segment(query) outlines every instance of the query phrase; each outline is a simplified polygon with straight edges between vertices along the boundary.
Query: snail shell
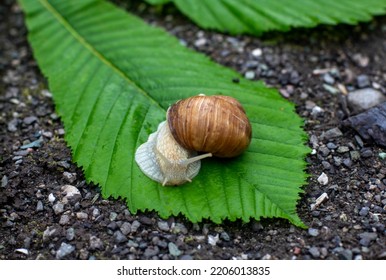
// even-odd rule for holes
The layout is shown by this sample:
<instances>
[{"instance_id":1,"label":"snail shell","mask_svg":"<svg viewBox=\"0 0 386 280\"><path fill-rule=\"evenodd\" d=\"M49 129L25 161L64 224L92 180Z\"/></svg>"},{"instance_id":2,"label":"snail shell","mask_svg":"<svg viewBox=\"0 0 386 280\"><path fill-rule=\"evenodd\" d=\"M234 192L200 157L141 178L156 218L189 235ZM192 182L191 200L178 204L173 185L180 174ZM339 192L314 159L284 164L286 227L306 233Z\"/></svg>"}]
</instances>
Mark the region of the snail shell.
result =
<instances>
[{"instance_id":1,"label":"snail shell","mask_svg":"<svg viewBox=\"0 0 386 280\"><path fill-rule=\"evenodd\" d=\"M168 121L169 127L176 141L183 147L189 150L204 152L209 152L218 157L234 157L242 153L250 145L252 131L250 123L242 106L237 100L231 97L217 95L211 96L199 95L179 101L170 107L168 111Z\"/></svg>"},{"instance_id":2,"label":"snail shell","mask_svg":"<svg viewBox=\"0 0 386 280\"><path fill-rule=\"evenodd\" d=\"M213 155L220 157L233 157L242 153L248 146L251 140L251 126L243 108L236 99L226 96L211 96L200 95L178 101L167 110L167 121L160 123L156 132L150 134L148 141L138 148L135 155L135 159L142 172L150 178L164 185L179 185L191 181L198 173L201 165L200 160ZM197 152L207 152L198 156Z\"/></svg>"}]
</instances>

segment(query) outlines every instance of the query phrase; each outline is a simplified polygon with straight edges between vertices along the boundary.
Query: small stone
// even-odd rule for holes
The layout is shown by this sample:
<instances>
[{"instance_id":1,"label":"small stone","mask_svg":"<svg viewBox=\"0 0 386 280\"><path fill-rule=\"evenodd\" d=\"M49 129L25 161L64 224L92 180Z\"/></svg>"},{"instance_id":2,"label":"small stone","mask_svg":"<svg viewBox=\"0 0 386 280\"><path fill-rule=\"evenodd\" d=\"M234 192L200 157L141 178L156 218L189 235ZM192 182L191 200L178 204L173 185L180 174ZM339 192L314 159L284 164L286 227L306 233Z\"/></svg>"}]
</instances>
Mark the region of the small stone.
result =
<instances>
[{"instance_id":1,"label":"small stone","mask_svg":"<svg viewBox=\"0 0 386 280\"><path fill-rule=\"evenodd\" d=\"M146 258L150 258L157 255L159 252L159 248L156 246L152 246L154 247L149 247L145 249L144 254L144 255Z\"/></svg>"},{"instance_id":2,"label":"small stone","mask_svg":"<svg viewBox=\"0 0 386 280\"><path fill-rule=\"evenodd\" d=\"M64 185L61 189L65 196L62 200L63 203L74 202L79 201L81 198L81 194L79 190L79 189L74 186L70 185Z\"/></svg>"},{"instance_id":3,"label":"small stone","mask_svg":"<svg viewBox=\"0 0 386 280\"><path fill-rule=\"evenodd\" d=\"M158 221L158 223L157 224L159 229L163 231L169 231L170 229L169 224L168 226L168 222L164 221Z\"/></svg>"},{"instance_id":4,"label":"small stone","mask_svg":"<svg viewBox=\"0 0 386 280\"><path fill-rule=\"evenodd\" d=\"M135 220L134 220L131 225L131 230L132 232L136 232L141 225L139 221Z\"/></svg>"},{"instance_id":5,"label":"small stone","mask_svg":"<svg viewBox=\"0 0 386 280\"><path fill-rule=\"evenodd\" d=\"M104 249L104 245L101 239L95 236L91 236L89 240L90 251L91 250L102 250Z\"/></svg>"},{"instance_id":6,"label":"small stone","mask_svg":"<svg viewBox=\"0 0 386 280\"><path fill-rule=\"evenodd\" d=\"M71 245L64 242L62 242L60 247L59 249L56 253L56 259L62 259L67 256L71 254L74 250L75 252L75 247Z\"/></svg>"},{"instance_id":7,"label":"small stone","mask_svg":"<svg viewBox=\"0 0 386 280\"><path fill-rule=\"evenodd\" d=\"M356 161L360 159L360 153L357 151L350 151L350 154L351 160L355 162Z\"/></svg>"},{"instance_id":8,"label":"small stone","mask_svg":"<svg viewBox=\"0 0 386 280\"><path fill-rule=\"evenodd\" d=\"M360 89L361 88L369 87L371 84L369 77L366 75L359 75L356 79L357 85Z\"/></svg>"},{"instance_id":9,"label":"small stone","mask_svg":"<svg viewBox=\"0 0 386 280\"><path fill-rule=\"evenodd\" d=\"M323 86L324 89L330 93L334 95L338 94L339 92L340 91L336 88L328 84L324 83Z\"/></svg>"},{"instance_id":10,"label":"small stone","mask_svg":"<svg viewBox=\"0 0 386 280\"><path fill-rule=\"evenodd\" d=\"M345 146L339 146L337 150L338 153L344 153L349 152L349 147Z\"/></svg>"},{"instance_id":11,"label":"small stone","mask_svg":"<svg viewBox=\"0 0 386 280\"><path fill-rule=\"evenodd\" d=\"M56 199L53 193L50 193L48 197L48 201L51 203L53 203Z\"/></svg>"},{"instance_id":12,"label":"small stone","mask_svg":"<svg viewBox=\"0 0 386 280\"><path fill-rule=\"evenodd\" d=\"M3 175L1 182L1 187L4 188L7 186L8 182L8 177L5 175Z\"/></svg>"},{"instance_id":13,"label":"small stone","mask_svg":"<svg viewBox=\"0 0 386 280\"><path fill-rule=\"evenodd\" d=\"M327 143L326 147L327 145L327 149L328 148L331 150L335 150L337 147L338 146L334 143L332 142L328 142L330 143Z\"/></svg>"},{"instance_id":14,"label":"small stone","mask_svg":"<svg viewBox=\"0 0 386 280\"><path fill-rule=\"evenodd\" d=\"M369 212L370 208L369 210L369 207L362 207L360 211L359 210L359 215L362 216L366 216Z\"/></svg>"},{"instance_id":15,"label":"small stone","mask_svg":"<svg viewBox=\"0 0 386 280\"><path fill-rule=\"evenodd\" d=\"M326 148L328 147L323 146L319 148L319 152L321 153L323 157L327 157L330 153L330 149Z\"/></svg>"},{"instance_id":16,"label":"small stone","mask_svg":"<svg viewBox=\"0 0 386 280\"><path fill-rule=\"evenodd\" d=\"M331 164L330 163L326 161L322 161L323 168L327 170L331 168Z\"/></svg>"},{"instance_id":17,"label":"small stone","mask_svg":"<svg viewBox=\"0 0 386 280\"><path fill-rule=\"evenodd\" d=\"M127 242L128 240L124 234L123 236L123 233L119 230L118 230L114 232L113 237L115 242L119 244L120 243Z\"/></svg>"},{"instance_id":18,"label":"small stone","mask_svg":"<svg viewBox=\"0 0 386 280\"><path fill-rule=\"evenodd\" d=\"M194 44L196 47L200 47L204 46L207 42L208 41L204 38L201 38L197 39L194 43Z\"/></svg>"},{"instance_id":19,"label":"small stone","mask_svg":"<svg viewBox=\"0 0 386 280\"><path fill-rule=\"evenodd\" d=\"M77 219L81 220L85 220L88 219L88 214L84 212L78 212L77 214L76 212Z\"/></svg>"},{"instance_id":20,"label":"small stone","mask_svg":"<svg viewBox=\"0 0 386 280\"><path fill-rule=\"evenodd\" d=\"M353 252L352 251L348 249L345 249L341 251L338 254L339 258L343 260L352 260L353 256Z\"/></svg>"},{"instance_id":21,"label":"small stone","mask_svg":"<svg viewBox=\"0 0 386 280\"><path fill-rule=\"evenodd\" d=\"M66 214L63 214L60 219L59 222L60 225L64 225L68 224L70 220L70 216Z\"/></svg>"},{"instance_id":22,"label":"small stone","mask_svg":"<svg viewBox=\"0 0 386 280\"><path fill-rule=\"evenodd\" d=\"M66 239L69 241L73 240L75 237L75 232L74 228L71 227L67 229L66 232Z\"/></svg>"},{"instance_id":23,"label":"small stone","mask_svg":"<svg viewBox=\"0 0 386 280\"><path fill-rule=\"evenodd\" d=\"M118 214L115 212L110 212L109 219L111 221L115 221L116 217L117 219Z\"/></svg>"},{"instance_id":24,"label":"small stone","mask_svg":"<svg viewBox=\"0 0 386 280\"><path fill-rule=\"evenodd\" d=\"M216 236L210 235L208 235L208 243L213 246L215 246L219 240L219 234L214 235Z\"/></svg>"},{"instance_id":25,"label":"small stone","mask_svg":"<svg viewBox=\"0 0 386 280\"><path fill-rule=\"evenodd\" d=\"M367 158L372 157L373 154L371 149L369 148L365 148L361 150L361 155L362 157Z\"/></svg>"},{"instance_id":26,"label":"small stone","mask_svg":"<svg viewBox=\"0 0 386 280\"><path fill-rule=\"evenodd\" d=\"M362 89L350 92L347 96L347 101L348 105L352 111L356 114L365 111L386 101L386 97L384 94L377 90L370 88L364 88L366 89Z\"/></svg>"},{"instance_id":27,"label":"small stone","mask_svg":"<svg viewBox=\"0 0 386 280\"><path fill-rule=\"evenodd\" d=\"M331 85L333 85L335 82L334 76L333 78L329 73L327 73L323 75L323 81L328 84Z\"/></svg>"},{"instance_id":28,"label":"small stone","mask_svg":"<svg viewBox=\"0 0 386 280\"><path fill-rule=\"evenodd\" d=\"M308 230L308 234L311 236L315 237L319 235L319 230L314 228L309 228Z\"/></svg>"},{"instance_id":29,"label":"small stone","mask_svg":"<svg viewBox=\"0 0 386 280\"><path fill-rule=\"evenodd\" d=\"M39 200L37 203L36 210L38 212L40 212L44 210L43 204L42 201Z\"/></svg>"},{"instance_id":30,"label":"small stone","mask_svg":"<svg viewBox=\"0 0 386 280\"><path fill-rule=\"evenodd\" d=\"M184 224L179 223L175 223L173 227L172 225L172 233L177 234L179 233L186 234L188 233L188 231Z\"/></svg>"},{"instance_id":31,"label":"small stone","mask_svg":"<svg viewBox=\"0 0 386 280\"><path fill-rule=\"evenodd\" d=\"M345 158L343 161L344 166L347 166L345 167L350 168L352 165L352 160L349 158Z\"/></svg>"},{"instance_id":32,"label":"small stone","mask_svg":"<svg viewBox=\"0 0 386 280\"><path fill-rule=\"evenodd\" d=\"M19 120L17 119L12 119L9 123L8 121L7 128L9 132L13 132L17 131L17 127L19 123Z\"/></svg>"},{"instance_id":33,"label":"small stone","mask_svg":"<svg viewBox=\"0 0 386 280\"><path fill-rule=\"evenodd\" d=\"M28 117L27 117L23 119L23 123L27 125L30 125L38 120L39 119L35 116L30 116Z\"/></svg>"},{"instance_id":34,"label":"small stone","mask_svg":"<svg viewBox=\"0 0 386 280\"><path fill-rule=\"evenodd\" d=\"M45 231L43 233L43 242L47 242L48 241L57 234L57 229L54 227L47 227Z\"/></svg>"},{"instance_id":35,"label":"small stone","mask_svg":"<svg viewBox=\"0 0 386 280\"><path fill-rule=\"evenodd\" d=\"M66 181L70 183L71 183L75 182L77 178L76 173L64 172L63 171L63 176Z\"/></svg>"},{"instance_id":36,"label":"small stone","mask_svg":"<svg viewBox=\"0 0 386 280\"><path fill-rule=\"evenodd\" d=\"M328 176L323 172L318 178L317 180L320 184L325 185L327 185L329 180Z\"/></svg>"},{"instance_id":37,"label":"small stone","mask_svg":"<svg viewBox=\"0 0 386 280\"><path fill-rule=\"evenodd\" d=\"M128 222L124 222L120 227L120 229L122 233L122 234L127 235L131 232L131 224Z\"/></svg>"},{"instance_id":38,"label":"small stone","mask_svg":"<svg viewBox=\"0 0 386 280\"><path fill-rule=\"evenodd\" d=\"M230 237L228 233L226 232L221 232L220 234L220 238L225 241L230 241Z\"/></svg>"},{"instance_id":39,"label":"small stone","mask_svg":"<svg viewBox=\"0 0 386 280\"><path fill-rule=\"evenodd\" d=\"M341 137L343 134L339 128L335 127L335 128L330 129L323 133L322 133L321 137L325 139L326 139L330 140L329 139Z\"/></svg>"},{"instance_id":40,"label":"small stone","mask_svg":"<svg viewBox=\"0 0 386 280\"><path fill-rule=\"evenodd\" d=\"M28 249L24 248L18 248L20 249L15 249L15 252L23 254L28 256L29 254L29 253Z\"/></svg>"},{"instance_id":41,"label":"small stone","mask_svg":"<svg viewBox=\"0 0 386 280\"><path fill-rule=\"evenodd\" d=\"M307 251L310 253L313 258L318 258L320 257L320 253L318 248L313 246L314 247L312 247Z\"/></svg>"},{"instance_id":42,"label":"small stone","mask_svg":"<svg viewBox=\"0 0 386 280\"><path fill-rule=\"evenodd\" d=\"M177 245L171 242L169 242L168 245L169 253L173 256L177 257L181 255L183 253L178 249Z\"/></svg>"},{"instance_id":43,"label":"small stone","mask_svg":"<svg viewBox=\"0 0 386 280\"><path fill-rule=\"evenodd\" d=\"M245 74L245 78L251 80L255 78L255 72L253 71L247 71Z\"/></svg>"},{"instance_id":44,"label":"small stone","mask_svg":"<svg viewBox=\"0 0 386 280\"><path fill-rule=\"evenodd\" d=\"M262 53L262 49L258 48L257 48L253 50L252 51L252 55L257 58L258 57L260 57L261 56L263 52Z\"/></svg>"},{"instance_id":45,"label":"small stone","mask_svg":"<svg viewBox=\"0 0 386 280\"><path fill-rule=\"evenodd\" d=\"M52 208L53 208L55 214L57 215L63 213L64 209L64 204L63 204L59 202L57 203L55 205L54 204Z\"/></svg>"}]
</instances>

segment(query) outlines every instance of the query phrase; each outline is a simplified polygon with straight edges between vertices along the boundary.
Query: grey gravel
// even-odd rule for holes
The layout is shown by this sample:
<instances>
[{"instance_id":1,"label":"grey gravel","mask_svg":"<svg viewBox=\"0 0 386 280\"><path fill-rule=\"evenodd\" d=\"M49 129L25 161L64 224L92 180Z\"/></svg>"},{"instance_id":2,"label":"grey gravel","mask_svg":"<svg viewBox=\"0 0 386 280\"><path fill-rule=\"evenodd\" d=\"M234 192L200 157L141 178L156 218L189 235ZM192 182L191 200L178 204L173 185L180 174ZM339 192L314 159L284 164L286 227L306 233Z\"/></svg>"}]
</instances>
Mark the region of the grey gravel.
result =
<instances>
[{"instance_id":1,"label":"grey gravel","mask_svg":"<svg viewBox=\"0 0 386 280\"><path fill-rule=\"evenodd\" d=\"M173 256L177 257L181 255L182 253L178 248L173 242L169 242L168 245L169 253Z\"/></svg>"},{"instance_id":2,"label":"grey gravel","mask_svg":"<svg viewBox=\"0 0 386 280\"><path fill-rule=\"evenodd\" d=\"M308 233L310 236L314 236L315 237L319 235L319 230L314 228L310 228L308 229Z\"/></svg>"},{"instance_id":3,"label":"grey gravel","mask_svg":"<svg viewBox=\"0 0 386 280\"><path fill-rule=\"evenodd\" d=\"M58 251L56 253L56 258L58 259L62 259L70 254L75 251L75 247L71 245L64 242L62 242L60 247Z\"/></svg>"},{"instance_id":4,"label":"grey gravel","mask_svg":"<svg viewBox=\"0 0 386 280\"><path fill-rule=\"evenodd\" d=\"M365 111L369 109L386 101L386 97L384 94L377 90L370 88L365 88L367 89L362 89L350 92L347 97L347 100L348 104L355 114L356 113L357 113Z\"/></svg>"},{"instance_id":5,"label":"grey gravel","mask_svg":"<svg viewBox=\"0 0 386 280\"><path fill-rule=\"evenodd\" d=\"M335 127L335 128L330 129L325 132L321 135L321 138L324 138L328 140L335 138L341 137L343 134L341 130L339 128Z\"/></svg>"},{"instance_id":6,"label":"grey gravel","mask_svg":"<svg viewBox=\"0 0 386 280\"><path fill-rule=\"evenodd\" d=\"M124 234L119 230L118 230L116 231L115 231L113 235L114 239L114 240L116 243L120 243L127 242L128 240Z\"/></svg>"}]
</instances>

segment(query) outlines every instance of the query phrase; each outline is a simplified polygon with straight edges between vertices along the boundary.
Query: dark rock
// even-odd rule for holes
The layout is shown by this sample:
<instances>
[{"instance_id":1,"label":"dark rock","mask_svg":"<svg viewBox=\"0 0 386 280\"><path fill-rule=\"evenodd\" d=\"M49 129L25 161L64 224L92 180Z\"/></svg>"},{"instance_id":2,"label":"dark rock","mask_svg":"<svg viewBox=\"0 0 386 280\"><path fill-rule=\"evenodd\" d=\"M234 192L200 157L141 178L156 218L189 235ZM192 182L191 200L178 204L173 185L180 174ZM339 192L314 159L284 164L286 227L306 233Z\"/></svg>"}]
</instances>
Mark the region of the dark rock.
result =
<instances>
[{"instance_id":1,"label":"dark rock","mask_svg":"<svg viewBox=\"0 0 386 280\"><path fill-rule=\"evenodd\" d=\"M386 102L382 103L382 104L372 108L367 111L351 117L344 121L343 124L348 127L355 129L360 135L363 139L368 140L372 140L377 144L386 147Z\"/></svg>"},{"instance_id":2,"label":"dark rock","mask_svg":"<svg viewBox=\"0 0 386 280\"><path fill-rule=\"evenodd\" d=\"M368 76L366 75L359 75L356 79L357 85L359 88L363 88L371 86L370 85L370 80Z\"/></svg>"},{"instance_id":3,"label":"dark rock","mask_svg":"<svg viewBox=\"0 0 386 280\"><path fill-rule=\"evenodd\" d=\"M320 257L320 253L318 248L313 246L314 247L312 247L307 251L312 255L313 259L314 257L315 259Z\"/></svg>"},{"instance_id":4,"label":"dark rock","mask_svg":"<svg viewBox=\"0 0 386 280\"><path fill-rule=\"evenodd\" d=\"M37 121L39 119L35 116L31 116L24 118L23 121L24 124L29 125Z\"/></svg>"},{"instance_id":5,"label":"dark rock","mask_svg":"<svg viewBox=\"0 0 386 280\"><path fill-rule=\"evenodd\" d=\"M348 249L345 249L339 252L338 253L338 257L343 260L352 260L353 256L353 252L352 251Z\"/></svg>"},{"instance_id":6,"label":"dark rock","mask_svg":"<svg viewBox=\"0 0 386 280\"><path fill-rule=\"evenodd\" d=\"M120 230L118 230L114 232L113 237L114 237L114 241L119 244L120 243L127 242L128 240L125 235L124 236Z\"/></svg>"},{"instance_id":7,"label":"dark rock","mask_svg":"<svg viewBox=\"0 0 386 280\"><path fill-rule=\"evenodd\" d=\"M362 216L366 216L369 212L370 208L369 210L369 207L362 207L360 211L359 210L359 215Z\"/></svg>"}]
</instances>

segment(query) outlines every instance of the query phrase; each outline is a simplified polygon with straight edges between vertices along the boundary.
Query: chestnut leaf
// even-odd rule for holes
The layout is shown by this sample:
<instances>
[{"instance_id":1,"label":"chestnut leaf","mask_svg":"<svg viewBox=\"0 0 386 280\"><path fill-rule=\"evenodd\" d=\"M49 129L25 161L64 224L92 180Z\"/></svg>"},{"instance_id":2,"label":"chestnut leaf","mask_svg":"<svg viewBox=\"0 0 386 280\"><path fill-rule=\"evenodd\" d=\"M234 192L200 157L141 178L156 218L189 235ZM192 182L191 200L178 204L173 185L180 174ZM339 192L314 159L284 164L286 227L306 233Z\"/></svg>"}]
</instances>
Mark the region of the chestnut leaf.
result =
<instances>
[{"instance_id":1,"label":"chestnut leaf","mask_svg":"<svg viewBox=\"0 0 386 280\"><path fill-rule=\"evenodd\" d=\"M104 198L124 198L131 212L154 210L162 217L182 214L195 223L206 218L218 223L225 219L247 221L251 218L274 217L285 218L298 226L305 227L296 212L296 205L307 177L304 158L310 149L305 145L306 135L302 129L303 121L294 111L294 105L281 97L276 90L266 87L263 83L245 80L237 73L213 62L208 58L181 45L179 41L161 29L150 26L138 18L105 1L97 0L68 1L58 0L20 0L29 30L29 39L36 59L47 80L66 132L65 139L72 151L73 160L84 170L87 181L99 184ZM200 173L191 183L178 187L164 187L145 176L135 163L134 156L137 147L142 144L164 119L167 108L177 100L198 94L199 93L228 95L237 98L243 105L252 124L253 133L250 148L239 157L227 160L211 158L203 161Z\"/></svg>"},{"instance_id":2,"label":"chestnut leaf","mask_svg":"<svg viewBox=\"0 0 386 280\"><path fill-rule=\"evenodd\" d=\"M239 34L243 33L255 35L260 35L264 32L271 31L287 31L294 27L313 27L319 24L327 24L332 25L340 23L351 24L355 24L362 21L367 21L371 20L372 16L386 14L386 0L295 0L204 0L200 1L194 0L146 0L149 4L161 5L169 2L173 2L181 12L202 28L214 29L223 32L228 32L232 34Z\"/></svg>"}]
</instances>

